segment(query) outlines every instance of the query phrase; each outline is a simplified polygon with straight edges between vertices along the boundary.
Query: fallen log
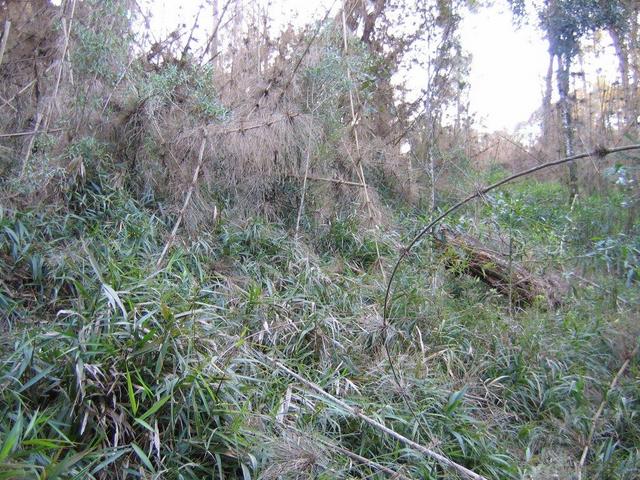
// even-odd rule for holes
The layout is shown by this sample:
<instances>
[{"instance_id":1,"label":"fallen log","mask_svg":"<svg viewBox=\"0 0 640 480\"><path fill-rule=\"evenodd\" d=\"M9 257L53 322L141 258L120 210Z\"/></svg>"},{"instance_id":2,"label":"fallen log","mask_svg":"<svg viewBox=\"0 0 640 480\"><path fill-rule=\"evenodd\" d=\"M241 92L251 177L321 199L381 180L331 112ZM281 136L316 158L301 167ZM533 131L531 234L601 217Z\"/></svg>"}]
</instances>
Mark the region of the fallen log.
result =
<instances>
[{"instance_id":1,"label":"fallen log","mask_svg":"<svg viewBox=\"0 0 640 480\"><path fill-rule=\"evenodd\" d=\"M509 255L489 247L476 238L444 226L433 235L437 247L443 254L446 267L457 274L466 274L477 278L500 293L511 298L512 302L517 305L524 305L531 304L538 299L543 299L553 308L558 307L569 290L568 285L558 276L550 274L546 275L535 274L519 263L509 259Z\"/></svg>"}]
</instances>

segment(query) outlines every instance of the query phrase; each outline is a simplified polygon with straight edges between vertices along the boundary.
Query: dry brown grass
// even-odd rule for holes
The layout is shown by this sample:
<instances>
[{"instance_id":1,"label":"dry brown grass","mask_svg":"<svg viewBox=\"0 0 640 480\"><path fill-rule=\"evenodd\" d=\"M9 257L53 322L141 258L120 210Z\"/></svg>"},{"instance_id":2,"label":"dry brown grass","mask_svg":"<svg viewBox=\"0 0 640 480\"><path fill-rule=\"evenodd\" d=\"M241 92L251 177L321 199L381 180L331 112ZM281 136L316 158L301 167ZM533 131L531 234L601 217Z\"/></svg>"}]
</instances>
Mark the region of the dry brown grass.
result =
<instances>
[{"instance_id":1,"label":"dry brown grass","mask_svg":"<svg viewBox=\"0 0 640 480\"><path fill-rule=\"evenodd\" d=\"M212 62L213 70L206 75L207 63L178 47L179 33L152 45L148 54L129 49L128 58L102 59L97 69L75 70L78 52L87 53L87 32L105 35L104 29L115 25L119 36L129 27L108 16L106 22L82 1L77 3L67 42L58 27L64 18L71 25L71 1L62 9L41 0L20 11L16 2L8 2L1 12L13 20L13 30L0 72L4 81L0 89L3 114L0 127L7 135L0 138L0 157L6 197L25 204L53 203L78 181L108 171L110 178L162 203L169 212L178 213L196 168L203 127L207 137L207 147L196 187L184 215L183 226L192 231L213 218L214 203L233 207L233 216L259 214L280 220L299 207L306 160L309 156L308 176L361 184L361 166L367 179L374 168L383 172L392 188L409 199L416 199L413 180L404 178L410 167L397 149L375 134L376 114L368 118L363 100L356 97L357 123L353 126L347 87L343 84L348 61L339 57L341 41L329 22L298 31L288 29L275 38L257 28L260 18L236 16L227 32L226 49ZM322 222L340 209L358 213L365 225L380 225L385 217L374 183L368 190L354 185L309 180L306 214ZM106 145L109 166L95 163L70 150L88 137ZM206 102L214 98L220 109L219 116L206 111ZM316 78L309 77L306 72L319 68L328 69ZM166 85L167 71L182 79ZM359 133L360 145L354 145L354 128Z\"/></svg>"}]
</instances>

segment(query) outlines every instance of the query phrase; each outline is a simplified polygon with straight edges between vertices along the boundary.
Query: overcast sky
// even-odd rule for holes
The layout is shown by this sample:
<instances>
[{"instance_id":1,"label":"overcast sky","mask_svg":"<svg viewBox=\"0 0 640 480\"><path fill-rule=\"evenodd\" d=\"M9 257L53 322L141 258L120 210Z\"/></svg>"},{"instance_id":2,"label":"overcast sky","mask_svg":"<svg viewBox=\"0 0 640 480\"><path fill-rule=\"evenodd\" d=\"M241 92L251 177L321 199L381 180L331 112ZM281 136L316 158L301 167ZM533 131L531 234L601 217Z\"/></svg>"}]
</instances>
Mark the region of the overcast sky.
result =
<instances>
[{"instance_id":1,"label":"overcast sky","mask_svg":"<svg viewBox=\"0 0 640 480\"><path fill-rule=\"evenodd\" d=\"M477 128L484 131L503 130L512 131L520 122L526 122L530 116L541 104L544 77L548 65L547 46L541 31L533 26L524 26L518 29L513 26L511 15L505 0L496 0L491 7L480 8L474 13L465 15L461 27L462 46L472 55L470 78L470 95L471 111L476 114L478 121ZM173 30L180 22L191 26L198 10L199 0L146 0L154 5L153 29L158 32ZM329 6L339 7L341 0L271 0L270 13L276 21L280 18L287 21L295 17L300 24L322 18ZM602 57L591 59L589 69L593 72L599 71L611 81L615 79L616 67L615 58L611 52L606 52ZM206 16L209 12L203 12L199 23L203 26L208 26Z\"/></svg>"}]
</instances>

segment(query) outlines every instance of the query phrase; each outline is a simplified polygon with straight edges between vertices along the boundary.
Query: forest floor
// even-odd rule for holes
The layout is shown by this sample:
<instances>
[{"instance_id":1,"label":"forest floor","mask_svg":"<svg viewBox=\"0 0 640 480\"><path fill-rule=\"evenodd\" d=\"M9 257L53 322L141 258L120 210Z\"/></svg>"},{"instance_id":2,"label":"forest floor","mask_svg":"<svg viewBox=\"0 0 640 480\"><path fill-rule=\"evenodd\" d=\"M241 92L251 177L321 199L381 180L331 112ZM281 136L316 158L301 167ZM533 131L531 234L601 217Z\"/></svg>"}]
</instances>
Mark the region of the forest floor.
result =
<instances>
[{"instance_id":1,"label":"forest floor","mask_svg":"<svg viewBox=\"0 0 640 480\"><path fill-rule=\"evenodd\" d=\"M395 281L388 325L381 319L386 277L400 250L429 219L418 211L394 206L392 219L380 230L365 230L349 215L323 225L306 224L297 240L288 226L256 218L234 222L224 216L208 230L175 243L161 269L155 266L173 222L155 207L96 180L70 194L66 209L0 213L0 305L3 331L0 350L0 478L159 478L182 479L217 478L389 478L392 469L400 479L458 478L458 474L354 415L355 411L489 479L640 478L640 365L637 352L639 290L637 284L638 224L621 205L625 194L613 189L606 197L583 195L569 209L566 189L553 182L522 182L448 220L449 227L481 237L500 231L513 260L540 274L555 272L573 286L558 308L550 308L543 298L528 305L511 305L508 298L471 277L445 269L446 257L424 240L402 266ZM289 374L290 370L342 402L336 402ZM585 466L579 462L587 446Z\"/></svg>"}]
</instances>

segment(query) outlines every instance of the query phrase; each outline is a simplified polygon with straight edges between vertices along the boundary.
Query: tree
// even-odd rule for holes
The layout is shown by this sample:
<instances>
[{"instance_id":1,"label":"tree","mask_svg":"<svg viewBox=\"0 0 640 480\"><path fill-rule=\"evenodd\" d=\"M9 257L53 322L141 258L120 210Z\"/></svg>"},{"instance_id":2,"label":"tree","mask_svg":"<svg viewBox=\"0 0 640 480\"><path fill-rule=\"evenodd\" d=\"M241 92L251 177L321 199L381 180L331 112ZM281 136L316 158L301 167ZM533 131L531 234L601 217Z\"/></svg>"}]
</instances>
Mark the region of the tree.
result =
<instances>
[{"instance_id":1,"label":"tree","mask_svg":"<svg viewBox=\"0 0 640 480\"><path fill-rule=\"evenodd\" d=\"M406 140L419 152L431 186L430 207L435 208L436 200L434 184L437 176L438 142L445 112L454 108L456 113L454 132L459 131L466 113L462 98L468 88L467 80L470 57L463 52L458 33L463 8L472 6L473 2L466 0L436 0L408 2L404 0L349 0L344 3L347 24L353 33L362 31L360 39L379 60L382 67L376 78L377 88L371 101L376 113L372 131L395 149ZM398 81L406 71L420 71L422 80L419 96L412 98L403 87L397 88L392 87L392 77Z\"/></svg>"},{"instance_id":2,"label":"tree","mask_svg":"<svg viewBox=\"0 0 640 480\"><path fill-rule=\"evenodd\" d=\"M613 11L609 4L613 2L594 0L545 0L537 9L539 24L546 34L551 62L557 60L557 67L556 74L562 130L564 156L572 156L574 152L574 127L571 112L570 81L571 67L576 56L580 51L580 40L587 34L595 31L605 26ZM569 186L572 201L578 193L578 176L577 167L574 162L569 162ZM517 19L526 16L527 6L535 3L530 0L510 0L513 12ZM548 102L549 94L544 97Z\"/></svg>"},{"instance_id":3,"label":"tree","mask_svg":"<svg viewBox=\"0 0 640 480\"><path fill-rule=\"evenodd\" d=\"M640 47L638 40L638 19L640 12L640 3L636 0L621 0L613 2L601 0L604 16L604 25L612 39L619 63L619 72L623 94L624 108L623 112L625 123L625 127L629 128L638 122L636 111L639 82L638 48Z\"/></svg>"}]
</instances>

